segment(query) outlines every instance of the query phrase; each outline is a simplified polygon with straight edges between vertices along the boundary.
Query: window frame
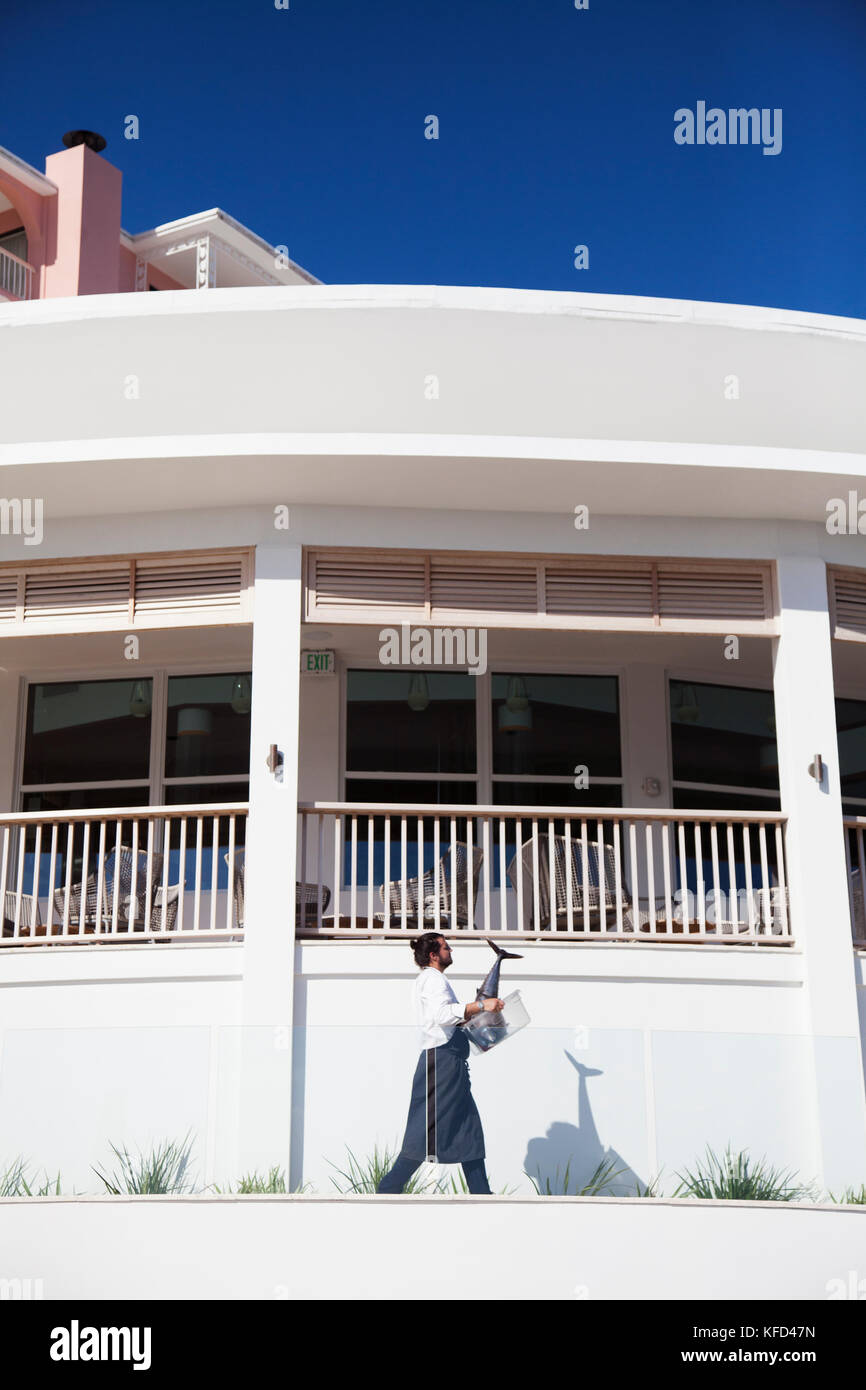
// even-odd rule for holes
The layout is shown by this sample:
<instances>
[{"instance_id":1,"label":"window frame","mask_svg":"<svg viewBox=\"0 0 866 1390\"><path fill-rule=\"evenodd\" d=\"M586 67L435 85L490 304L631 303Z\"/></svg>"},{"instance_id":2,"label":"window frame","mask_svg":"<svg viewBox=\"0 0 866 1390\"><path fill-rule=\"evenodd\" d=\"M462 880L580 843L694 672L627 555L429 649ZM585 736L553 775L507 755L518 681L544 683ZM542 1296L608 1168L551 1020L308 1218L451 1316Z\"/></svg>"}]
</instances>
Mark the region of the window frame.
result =
<instances>
[{"instance_id":1,"label":"window frame","mask_svg":"<svg viewBox=\"0 0 866 1390\"><path fill-rule=\"evenodd\" d=\"M537 660L499 659L489 665L483 675L472 678L476 681L476 769L475 774L352 772L347 769L348 753L347 739L348 675L350 670L382 670L381 662L348 658L341 664L340 676L339 783L341 800L347 804L346 781L388 781L399 787L400 782L475 782L477 800L466 804L466 808L492 806L493 785L496 781L538 783L552 786L573 784L573 773L555 777L539 777L534 774L493 774L493 741L492 676L514 674L516 669L525 675L599 676L616 680L617 688L621 773L620 777L590 777L590 784L620 786L623 806L628 764L626 690L623 666ZM428 674L444 669L464 672L465 667L388 666L389 670L409 676L423 671ZM580 806L575 806L575 814L580 815Z\"/></svg>"},{"instance_id":2,"label":"window frame","mask_svg":"<svg viewBox=\"0 0 866 1390\"><path fill-rule=\"evenodd\" d=\"M240 665L228 668L225 662L200 665L187 663L159 665L134 663L134 673L113 668L88 667L76 670L53 670L49 673L25 674L20 677L14 800L17 812L21 812L26 795L48 791L109 790L130 787L147 787L148 800L141 807L165 806L164 791L169 786L199 784L248 784L250 779L249 766L245 773L200 775L188 777L166 776L164 771L168 712L168 683L170 678L203 675L228 675L240 672ZM30 686L104 680L152 680L152 700L149 760L149 776L145 778L96 779L72 782L23 783L23 777L27 732L27 715ZM251 662L245 661L243 669L251 674Z\"/></svg>"},{"instance_id":3,"label":"window frame","mask_svg":"<svg viewBox=\"0 0 866 1390\"><path fill-rule=\"evenodd\" d=\"M682 668L665 668L665 688L667 763L672 804L677 790L706 792L747 797L753 800L755 812L760 810L759 799L778 800L781 807L781 789L753 788L728 784L686 781L674 777L673 758L671 682L675 681L695 685L710 685L740 690L752 690L772 695L775 714L775 691L773 685L758 681L710 678L705 670L699 675L694 670L681 675ZM706 809L713 809L708 801ZM751 808L744 806L743 811Z\"/></svg>"},{"instance_id":4,"label":"window frame","mask_svg":"<svg viewBox=\"0 0 866 1390\"><path fill-rule=\"evenodd\" d=\"M834 702L839 699L866 703L866 682L855 689L853 682L844 682L840 685L834 682ZM840 784L840 797L843 808L843 816L861 816L866 817L866 798L859 798L846 795L841 785L841 763L839 770ZM846 807L858 808L853 810L845 810Z\"/></svg>"}]
</instances>

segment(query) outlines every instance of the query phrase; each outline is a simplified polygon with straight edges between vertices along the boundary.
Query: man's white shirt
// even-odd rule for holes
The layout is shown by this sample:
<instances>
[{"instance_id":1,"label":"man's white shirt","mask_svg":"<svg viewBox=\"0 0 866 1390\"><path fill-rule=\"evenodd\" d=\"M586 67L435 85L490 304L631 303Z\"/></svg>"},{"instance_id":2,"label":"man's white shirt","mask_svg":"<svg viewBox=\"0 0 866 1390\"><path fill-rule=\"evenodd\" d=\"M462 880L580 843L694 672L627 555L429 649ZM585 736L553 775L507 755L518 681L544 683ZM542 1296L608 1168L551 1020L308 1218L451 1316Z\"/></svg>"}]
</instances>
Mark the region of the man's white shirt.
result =
<instances>
[{"instance_id":1,"label":"man's white shirt","mask_svg":"<svg viewBox=\"0 0 866 1390\"><path fill-rule=\"evenodd\" d=\"M416 1014L421 1032L421 1047L425 1050L443 1045L450 1040L458 1023L464 1020L465 1006L458 1002L456 994L442 972L432 967L427 967L421 970L414 984L414 995Z\"/></svg>"}]
</instances>

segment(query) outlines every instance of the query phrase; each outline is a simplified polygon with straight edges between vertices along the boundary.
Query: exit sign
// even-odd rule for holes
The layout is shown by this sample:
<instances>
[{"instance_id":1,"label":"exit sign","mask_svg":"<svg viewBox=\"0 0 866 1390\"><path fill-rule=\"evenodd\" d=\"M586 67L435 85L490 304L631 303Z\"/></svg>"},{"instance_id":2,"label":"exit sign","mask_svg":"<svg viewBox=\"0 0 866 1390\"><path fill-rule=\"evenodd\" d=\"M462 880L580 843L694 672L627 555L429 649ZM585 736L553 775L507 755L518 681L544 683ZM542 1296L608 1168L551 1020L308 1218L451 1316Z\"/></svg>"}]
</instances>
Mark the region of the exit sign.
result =
<instances>
[{"instance_id":1,"label":"exit sign","mask_svg":"<svg viewBox=\"0 0 866 1390\"><path fill-rule=\"evenodd\" d=\"M335 653L331 651L310 651L306 650L301 652L301 674L308 675L327 676L335 674Z\"/></svg>"}]
</instances>

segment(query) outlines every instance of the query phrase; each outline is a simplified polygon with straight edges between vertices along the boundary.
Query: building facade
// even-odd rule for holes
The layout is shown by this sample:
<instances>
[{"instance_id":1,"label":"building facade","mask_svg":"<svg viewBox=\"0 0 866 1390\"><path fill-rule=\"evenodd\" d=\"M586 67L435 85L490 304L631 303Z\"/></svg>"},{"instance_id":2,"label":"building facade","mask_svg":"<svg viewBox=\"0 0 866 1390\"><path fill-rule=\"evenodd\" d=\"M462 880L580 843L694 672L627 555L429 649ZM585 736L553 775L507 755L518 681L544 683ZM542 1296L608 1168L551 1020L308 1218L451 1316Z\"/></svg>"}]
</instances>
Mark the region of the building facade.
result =
<instances>
[{"instance_id":1,"label":"building facade","mask_svg":"<svg viewBox=\"0 0 866 1390\"><path fill-rule=\"evenodd\" d=\"M486 937L522 943L502 982L520 990L533 1025L472 1065L493 1183L528 1190L612 1165L620 1193L690 1167L706 1146L747 1148L833 1192L866 1180L863 1002L866 787L866 330L860 321L750 307L538 291L322 284L217 209L131 237L120 230L120 172L83 142L47 159L45 176L0 151L0 352L3 390L0 564L0 899L3 903L0 1113L9 1146L82 1186L108 1146L192 1134L202 1183L277 1164L324 1191L347 1158L399 1142L418 1044L410 1009L411 939L418 930L447 930L455 946L454 988L470 999L491 963Z\"/></svg>"}]
</instances>

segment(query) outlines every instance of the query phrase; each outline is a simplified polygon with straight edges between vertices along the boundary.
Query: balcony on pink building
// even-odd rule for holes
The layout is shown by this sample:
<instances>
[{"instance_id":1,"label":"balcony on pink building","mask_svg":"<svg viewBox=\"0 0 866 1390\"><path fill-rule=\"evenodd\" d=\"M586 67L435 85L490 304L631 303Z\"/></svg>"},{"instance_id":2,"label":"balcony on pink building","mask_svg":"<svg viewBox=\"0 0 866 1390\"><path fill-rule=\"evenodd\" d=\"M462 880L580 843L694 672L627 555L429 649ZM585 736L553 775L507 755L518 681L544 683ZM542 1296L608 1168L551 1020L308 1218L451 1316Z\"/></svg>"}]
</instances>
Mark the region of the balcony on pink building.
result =
<instances>
[{"instance_id":1,"label":"balcony on pink building","mask_svg":"<svg viewBox=\"0 0 866 1390\"><path fill-rule=\"evenodd\" d=\"M319 284L316 278L292 261L286 247L273 247L218 207L181 217L136 234L126 233L121 224L122 172L102 156L106 141L93 131L69 131L62 137L65 148L46 157L44 174L0 146L0 300L11 301L144 291Z\"/></svg>"}]
</instances>

